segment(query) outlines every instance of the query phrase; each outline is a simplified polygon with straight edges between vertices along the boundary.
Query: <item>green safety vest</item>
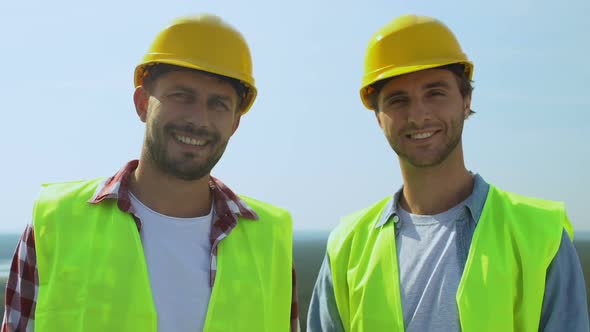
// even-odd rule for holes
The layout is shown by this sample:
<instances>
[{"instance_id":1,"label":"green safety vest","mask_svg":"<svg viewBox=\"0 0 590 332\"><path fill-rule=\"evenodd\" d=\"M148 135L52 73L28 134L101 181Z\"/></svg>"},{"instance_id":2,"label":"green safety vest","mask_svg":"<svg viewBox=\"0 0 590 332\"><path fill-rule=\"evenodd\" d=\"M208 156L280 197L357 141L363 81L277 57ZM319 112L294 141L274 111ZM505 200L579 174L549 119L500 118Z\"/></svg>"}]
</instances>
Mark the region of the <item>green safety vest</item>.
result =
<instances>
[{"instance_id":1,"label":"green safety vest","mask_svg":"<svg viewBox=\"0 0 590 332\"><path fill-rule=\"evenodd\" d=\"M35 330L40 332L51 331L139 331L144 332L157 331L157 320L141 238L131 214L123 212L118 208L116 200L105 200L98 204L87 203L102 180L97 180L45 185L36 203L33 217L39 284L35 314ZM250 198L241 197L259 215L259 221L238 220L237 225L218 247L216 276L204 325L204 331L288 331L290 327L290 316L292 292L292 220L287 211Z\"/></svg>"},{"instance_id":2,"label":"green safety vest","mask_svg":"<svg viewBox=\"0 0 590 332\"><path fill-rule=\"evenodd\" d=\"M475 231L456 297L461 328L464 332L507 331L529 332L538 330L543 300L546 272L559 248L564 227L572 238L573 231L562 203L526 197L503 191L491 185L483 211ZM387 198L370 207L346 217L330 236L327 247L330 260L336 304L346 331L364 332L385 331L404 331L404 325L401 298L394 223L389 222L379 228L375 227L391 197Z\"/></svg>"}]
</instances>

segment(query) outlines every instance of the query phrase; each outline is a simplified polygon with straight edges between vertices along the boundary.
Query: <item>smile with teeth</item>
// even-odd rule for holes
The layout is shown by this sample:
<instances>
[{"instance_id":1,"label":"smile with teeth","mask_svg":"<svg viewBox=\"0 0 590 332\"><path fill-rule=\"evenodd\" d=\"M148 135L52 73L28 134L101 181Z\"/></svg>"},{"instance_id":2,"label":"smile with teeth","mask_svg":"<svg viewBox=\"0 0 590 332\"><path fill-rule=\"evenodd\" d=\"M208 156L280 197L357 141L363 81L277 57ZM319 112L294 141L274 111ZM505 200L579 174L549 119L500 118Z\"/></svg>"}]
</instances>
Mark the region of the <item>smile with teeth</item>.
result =
<instances>
[{"instance_id":1,"label":"smile with teeth","mask_svg":"<svg viewBox=\"0 0 590 332\"><path fill-rule=\"evenodd\" d=\"M208 142L207 140L203 139L198 139L186 136L175 134L174 137L179 141L183 143L188 145L199 146L203 146L207 144Z\"/></svg>"},{"instance_id":2,"label":"smile with teeth","mask_svg":"<svg viewBox=\"0 0 590 332\"><path fill-rule=\"evenodd\" d=\"M409 134L408 137L410 137L412 139L425 139L431 137L435 132L433 131L429 131L431 132L426 132Z\"/></svg>"}]
</instances>

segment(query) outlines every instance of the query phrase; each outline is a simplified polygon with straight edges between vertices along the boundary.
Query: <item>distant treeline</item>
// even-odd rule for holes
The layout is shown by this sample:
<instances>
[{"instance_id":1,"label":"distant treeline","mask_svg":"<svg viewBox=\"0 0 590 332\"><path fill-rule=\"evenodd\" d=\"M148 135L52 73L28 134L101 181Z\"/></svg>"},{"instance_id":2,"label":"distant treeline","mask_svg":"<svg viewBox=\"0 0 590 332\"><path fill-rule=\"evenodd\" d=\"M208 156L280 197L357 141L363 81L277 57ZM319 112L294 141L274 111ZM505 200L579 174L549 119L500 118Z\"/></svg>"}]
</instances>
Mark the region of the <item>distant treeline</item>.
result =
<instances>
[{"instance_id":1,"label":"distant treeline","mask_svg":"<svg viewBox=\"0 0 590 332\"><path fill-rule=\"evenodd\" d=\"M0 262L7 260L11 260L15 250L20 235L16 234L0 234Z\"/></svg>"},{"instance_id":2,"label":"distant treeline","mask_svg":"<svg viewBox=\"0 0 590 332\"><path fill-rule=\"evenodd\" d=\"M0 279L0 320L2 319L4 311L5 305L5 294L6 284L6 280L7 279L4 278ZM1 321L0 323L1 325Z\"/></svg>"},{"instance_id":3,"label":"distant treeline","mask_svg":"<svg viewBox=\"0 0 590 332\"><path fill-rule=\"evenodd\" d=\"M15 250L18 240L20 236L17 234L0 234L0 264L7 263L11 260ZM0 322L3 316L5 305L5 294L7 277L0 277Z\"/></svg>"}]
</instances>

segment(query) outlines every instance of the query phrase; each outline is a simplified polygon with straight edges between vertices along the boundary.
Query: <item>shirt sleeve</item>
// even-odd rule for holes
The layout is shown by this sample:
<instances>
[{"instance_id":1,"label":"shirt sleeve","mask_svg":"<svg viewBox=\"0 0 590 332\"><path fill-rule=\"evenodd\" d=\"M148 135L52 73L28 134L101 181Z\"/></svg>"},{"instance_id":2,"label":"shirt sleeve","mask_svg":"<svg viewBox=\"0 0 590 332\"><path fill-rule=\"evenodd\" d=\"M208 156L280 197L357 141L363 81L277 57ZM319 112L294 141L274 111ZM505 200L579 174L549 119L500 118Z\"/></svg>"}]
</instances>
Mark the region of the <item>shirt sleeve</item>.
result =
<instances>
[{"instance_id":1,"label":"shirt sleeve","mask_svg":"<svg viewBox=\"0 0 590 332\"><path fill-rule=\"evenodd\" d=\"M344 328L342 322L336 303L333 287L333 283L329 259L328 255L326 254L319 272L317 280L313 291L308 313L307 332L344 332Z\"/></svg>"},{"instance_id":2,"label":"shirt sleeve","mask_svg":"<svg viewBox=\"0 0 590 332\"><path fill-rule=\"evenodd\" d=\"M560 246L556 255L548 268L540 324L540 331L577 331L586 332L590 331L588 312L587 295L583 273L579 259L575 248L566 231L564 229Z\"/></svg>"},{"instance_id":3,"label":"shirt sleeve","mask_svg":"<svg viewBox=\"0 0 590 332\"><path fill-rule=\"evenodd\" d=\"M33 227L28 225L22 235L17 245L12 262L8 281L6 286L5 309L1 332L33 331L38 284L38 274L36 260L35 241Z\"/></svg>"}]
</instances>

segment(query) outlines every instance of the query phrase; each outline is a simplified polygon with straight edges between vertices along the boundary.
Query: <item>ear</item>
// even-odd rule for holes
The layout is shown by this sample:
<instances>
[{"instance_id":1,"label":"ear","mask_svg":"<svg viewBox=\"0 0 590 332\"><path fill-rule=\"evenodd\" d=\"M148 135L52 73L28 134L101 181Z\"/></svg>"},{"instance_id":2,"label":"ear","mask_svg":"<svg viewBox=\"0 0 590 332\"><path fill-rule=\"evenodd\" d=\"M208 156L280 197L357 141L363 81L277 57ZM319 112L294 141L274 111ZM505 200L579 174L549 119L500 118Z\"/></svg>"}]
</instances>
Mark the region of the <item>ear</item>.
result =
<instances>
[{"instance_id":1,"label":"ear","mask_svg":"<svg viewBox=\"0 0 590 332\"><path fill-rule=\"evenodd\" d=\"M468 116L469 118L471 107L471 96L468 96L464 98L464 102L463 109L464 113L464 117L466 120Z\"/></svg>"},{"instance_id":2,"label":"ear","mask_svg":"<svg viewBox=\"0 0 590 332\"><path fill-rule=\"evenodd\" d=\"M139 86L135 89L133 97L134 103L136 110L136 112L142 122L146 123L149 98L149 94L143 86Z\"/></svg>"},{"instance_id":3,"label":"ear","mask_svg":"<svg viewBox=\"0 0 590 332\"><path fill-rule=\"evenodd\" d=\"M232 135L236 132L239 126L241 117L241 113L239 114L238 114L233 127L232 131Z\"/></svg>"}]
</instances>

